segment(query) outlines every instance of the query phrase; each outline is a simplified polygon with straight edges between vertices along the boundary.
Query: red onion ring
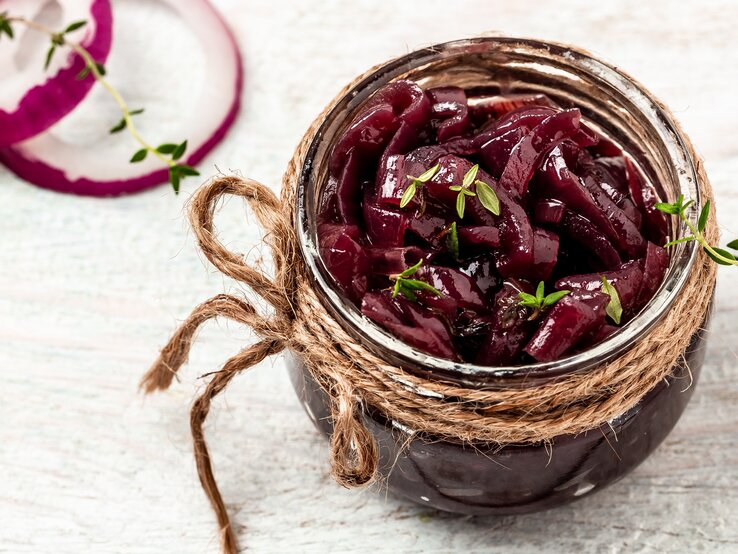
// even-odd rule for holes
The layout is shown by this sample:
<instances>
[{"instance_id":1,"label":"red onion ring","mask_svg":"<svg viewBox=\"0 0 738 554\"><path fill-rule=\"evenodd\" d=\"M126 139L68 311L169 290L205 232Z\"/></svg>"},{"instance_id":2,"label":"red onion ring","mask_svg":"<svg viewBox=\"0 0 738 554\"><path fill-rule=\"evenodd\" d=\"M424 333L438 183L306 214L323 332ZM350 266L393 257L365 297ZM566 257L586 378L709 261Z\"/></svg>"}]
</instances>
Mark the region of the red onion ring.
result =
<instances>
[{"instance_id":1,"label":"red onion ring","mask_svg":"<svg viewBox=\"0 0 738 554\"><path fill-rule=\"evenodd\" d=\"M28 141L0 149L0 161L21 178L40 187L68 193L96 196L112 196L140 191L168 181L168 168L152 157L140 163L130 164L126 158L111 159L88 147L67 143L48 132ZM188 153L181 162L195 166L222 140L234 121L240 107L240 97L243 81L243 73L240 53L231 29L207 0L161 0L179 15L201 42L206 56L207 83L195 107L188 113L176 135L188 139Z\"/></svg>"},{"instance_id":2,"label":"red onion ring","mask_svg":"<svg viewBox=\"0 0 738 554\"><path fill-rule=\"evenodd\" d=\"M85 66L85 62L79 55L70 52L67 56L58 56L52 63L49 71L43 69L42 58L26 62L21 70L17 68L20 52L25 46L21 32L36 33L36 31L24 29L22 25L16 25L18 35L15 40L4 42L0 51L0 73L3 83L3 90L0 94L0 147L17 143L40 134L73 110L87 95L95 81L91 78L77 80L77 76ZM82 36L80 43L88 50L95 60L104 63L110 50L112 38L112 16L110 0L60 0L63 22L55 27L62 29L74 21L87 20L87 26L68 35L75 42ZM11 14L32 19L37 16L40 3L36 0L13 2ZM0 12L5 6L11 3L0 0Z\"/></svg>"}]
</instances>

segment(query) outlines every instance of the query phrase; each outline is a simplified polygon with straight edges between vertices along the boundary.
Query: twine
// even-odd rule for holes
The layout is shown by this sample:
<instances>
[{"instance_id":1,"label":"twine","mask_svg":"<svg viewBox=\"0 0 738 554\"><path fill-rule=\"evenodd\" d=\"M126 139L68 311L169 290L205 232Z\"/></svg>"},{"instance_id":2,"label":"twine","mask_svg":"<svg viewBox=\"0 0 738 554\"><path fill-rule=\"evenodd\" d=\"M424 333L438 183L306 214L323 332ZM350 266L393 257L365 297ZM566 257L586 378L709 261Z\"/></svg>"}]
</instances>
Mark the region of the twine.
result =
<instances>
[{"instance_id":1,"label":"twine","mask_svg":"<svg viewBox=\"0 0 738 554\"><path fill-rule=\"evenodd\" d=\"M575 434L594 429L633 408L646 394L670 374L704 320L711 301L716 277L716 265L700 251L686 284L668 314L625 353L605 365L539 385L513 389L478 389L417 376L386 362L357 342L328 312L317 295L299 251L294 226L296 184L308 146L332 104L315 121L301 141L284 175L281 202L267 187L251 179L220 177L201 187L194 196L190 208L190 221L203 254L223 273L243 283L272 306L275 314L268 318L247 301L230 295L219 295L198 306L175 333L140 383L145 392L168 389L176 372L186 362L194 336L201 325L214 317L224 317L251 327L260 340L234 356L211 379L191 408L191 425L198 476L217 516L224 551L230 554L238 550L227 511L215 480L202 428L213 400L236 375L286 348L294 352L329 397L333 430L331 441L332 476L344 487L360 487L372 481L378 470L378 447L362 420L363 406L370 406L411 429L436 438L468 443L533 444L564 434ZM239 195L247 201L264 232L264 242L271 247L275 270L273 279L245 263L242 256L229 252L216 237L212 223L219 200L226 195ZM697 163L698 184L705 201L712 198L712 190L699 158L688 141L687 146ZM713 208L704 234L711 243L720 238ZM412 391L419 388L436 394L421 396ZM335 102L365 75L340 92Z\"/></svg>"}]
</instances>

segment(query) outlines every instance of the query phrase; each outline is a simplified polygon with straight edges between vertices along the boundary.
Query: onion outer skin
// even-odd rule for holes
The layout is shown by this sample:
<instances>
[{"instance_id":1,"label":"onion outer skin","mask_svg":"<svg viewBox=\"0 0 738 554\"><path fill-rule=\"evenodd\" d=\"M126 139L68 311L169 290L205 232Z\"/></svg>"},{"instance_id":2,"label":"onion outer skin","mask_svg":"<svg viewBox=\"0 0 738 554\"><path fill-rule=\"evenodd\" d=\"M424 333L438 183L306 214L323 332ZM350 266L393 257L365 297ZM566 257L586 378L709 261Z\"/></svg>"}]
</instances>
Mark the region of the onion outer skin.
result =
<instances>
[{"instance_id":1,"label":"onion outer skin","mask_svg":"<svg viewBox=\"0 0 738 554\"><path fill-rule=\"evenodd\" d=\"M78 54L70 52L71 64L61 69L43 83L35 86L26 92L14 111L8 113L0 108L0 148L24 141L42 133L69 113L87 96L95 82L91 76L77 81L77 75L85 68L85 62ZM90 10L90 20L94 21L94 33L92 37L81 42L95 60L104 64L110 51L112 42L113 22L112 9L110 0L92 0Z\"/></svg>"},{"instance_id":2,"label":"onion outer skin","mask_svg":"<svg viewBox=\"0 0 738 554\"><path fill-rule=\"evenodd\" d=\"M134 173L131 177L122 177L110 180L100 180L84 176L70 178L63 168L42 160L27 142L0 149L0 162L22 179L40 187L60 192L87 196L106 197L134 193L168 182L168 167L146 172L140 171L143 164L131 164L125 159L110 162L124 164L126 169ZM222 17L207 0L161 0L184 19L193 32L204 41L215 32L226 39L229 49L228 55L233 58L234 71L233 87L228 108L213 132L209 133L204 141L198 142L189 141L190 151L180 162L194 167L223 139L235 120L240 109L240 98L243 85L243 65L240 51L233 33ZM209 17L212 25L198 26ZM80 155L87 149L79 147ZM43 135L34 140L44 139Z\"/></svg>"}]
</instances>

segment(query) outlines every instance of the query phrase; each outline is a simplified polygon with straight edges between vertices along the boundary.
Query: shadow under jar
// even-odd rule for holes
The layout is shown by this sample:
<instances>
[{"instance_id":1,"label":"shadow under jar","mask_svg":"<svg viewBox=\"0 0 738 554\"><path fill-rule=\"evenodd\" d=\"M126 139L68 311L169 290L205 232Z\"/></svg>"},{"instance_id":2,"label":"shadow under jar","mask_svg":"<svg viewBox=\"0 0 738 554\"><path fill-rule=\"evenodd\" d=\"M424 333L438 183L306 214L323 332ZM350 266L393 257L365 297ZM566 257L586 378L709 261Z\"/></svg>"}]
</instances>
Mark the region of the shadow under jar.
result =
<instances>
[{"instance_id":1,"label":"shadow under jar","mask_svg":"<svg viewBox=\"0 0 738 554\"><path fill-rule=\"evenodd\" d=\"M427 378L449 381L476 387L526 387L593 368L620 355L661 320L681 290L696 257L695 242L684 243L670 250L670 265L660 289L640 314L607 340L586 351L552 362L512 367L486 367L440 359L411 348L365 318L352 303L344 299L319 256L317 245L317 200L326 181L328 161L334 143L361 105L379 88L396 79L412 79L424 88L449 85L501 94L532 92L544 93L564 107L578 107L585 118L632 156L664 201L673 202L679 194L696 200L698 211L702 206L693 159L678 128L656 100L632 79L611 66L571 47L518 38L480 38L435 45L389 62L362 80L337 103L319 128L306 155L298 185L297 229L302 253L322 302L341 325L368 349L390 363ZM519 445L463 444L416 433L367 405L363 416L380 449L380 478L391 490L421 504L451 512L480 515L526 513L561 505L591 493L621 478L639 464L661 443L677 422L690 398L704 358L703 332L697 332L672 375L646 394L637 406L604 425L578 435L559 435L546 444ZM289 365L294 387L315 425L326 434L332 433L328 399L299 359L291 355ZM670 230L673 239L684 235L685 228L676 226Z\"/></svg>"}]
</instances>

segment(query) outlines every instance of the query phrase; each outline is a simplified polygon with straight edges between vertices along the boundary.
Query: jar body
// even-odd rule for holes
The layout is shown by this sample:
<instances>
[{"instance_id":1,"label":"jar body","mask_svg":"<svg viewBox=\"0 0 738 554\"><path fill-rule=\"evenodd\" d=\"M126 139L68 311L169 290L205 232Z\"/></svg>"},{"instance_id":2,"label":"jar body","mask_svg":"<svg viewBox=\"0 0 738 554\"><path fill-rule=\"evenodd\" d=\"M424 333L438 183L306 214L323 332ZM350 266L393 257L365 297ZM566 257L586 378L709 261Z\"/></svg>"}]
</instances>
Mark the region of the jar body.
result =
<instances>
[{"instance_id":1,"label":"jar body","mask_svg":"<svg viewBox=\"0 0 738 554\"><path fill-rule=\"evenodd\" d=\"M674 427L692 396L704 360L706 332L702 329L693 336L682 363L674 367L672 374L647 394L638 405L606 425L578 435L559 435L546 444L498 446L483 444L470 445L413 436L402 425L385 418L383 414L368 406L364 413L364 422L376 440L380 450L379 480L393 492L421 504L444 511L472 515L506 515L534 512L563 505L597 491L625 476L652 453ZM318 385L300 359L290 352L288 365L294 388L308 415L319 430L328 437L332 430L328 396Z\"/></svg>"},{"instance_id":2,"label":"jar body","mask_svg":"<svg viewBox=\"0 0 738 554\"><path fill-rule=\"evenodd\" d=\"M436 358L412 348L370 321L341 293L318 252L318 195L327 182L330 154L346 125L379 88L395 79L412 79L424 88L451 85L497 93L543 93L563 107L578 107L586 120L623 149L637 163L662 200L672 202L681 196L694 200L696 213L702 211L703 199L693 151L666 109L636 82L616 68L571 47L527 39L487 37L436 45L393 60L363 77L324 114L307 151L300 154L301 173L296 186L295 228L302 258L316 294L328 314L358 343L385 362L420 377L479 389L489 387L508 389L538 386L572 374L595 370L622 355L640 340L648 340L649 332L668 314L690 276L697 253L695 242L683 242L670 249L671 259L663 284L645 308L634 318L601 344L559 360L512 367L487 367ZM544 443L527 445L463 444L421 435L365 405L364 422L378 443L380 454L379 479L394 492L431 507L464 514L509 514L530 512L558 506L596 491L626 475L656 448L676 424L692 394L704 356L704 334L699 330L668 378L656 385L636 406L607 423L577 435L559 435ZM292 357L289 365L295 388L315 426L328 435L331 431L329 401L300 359ZM672 224L669 237L676 240L689 231L684 223ZM413 393L429 394L421 388Z\"/></svg>"}]
</instances>

